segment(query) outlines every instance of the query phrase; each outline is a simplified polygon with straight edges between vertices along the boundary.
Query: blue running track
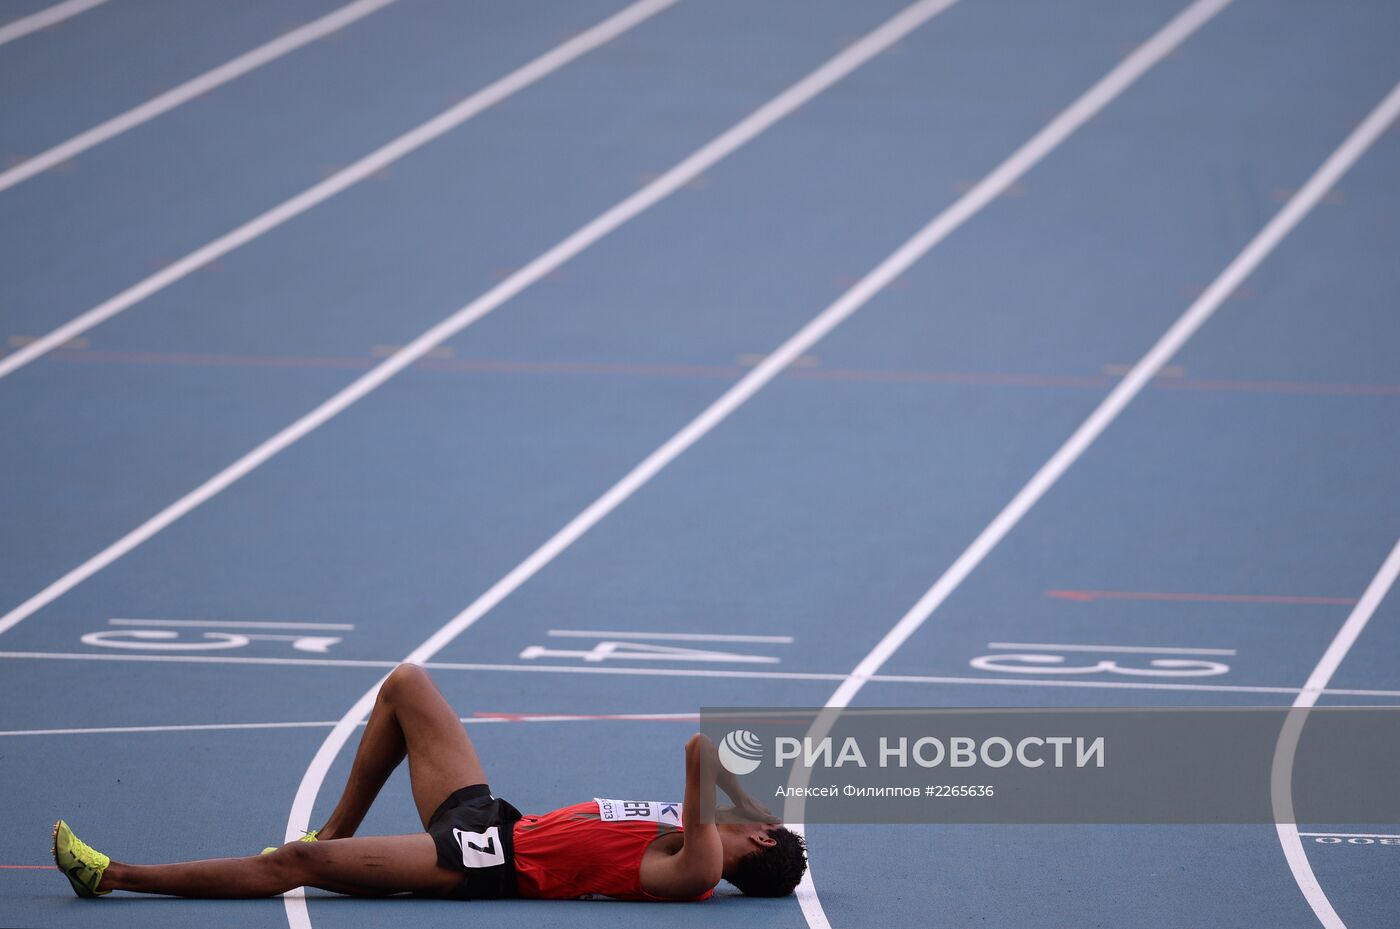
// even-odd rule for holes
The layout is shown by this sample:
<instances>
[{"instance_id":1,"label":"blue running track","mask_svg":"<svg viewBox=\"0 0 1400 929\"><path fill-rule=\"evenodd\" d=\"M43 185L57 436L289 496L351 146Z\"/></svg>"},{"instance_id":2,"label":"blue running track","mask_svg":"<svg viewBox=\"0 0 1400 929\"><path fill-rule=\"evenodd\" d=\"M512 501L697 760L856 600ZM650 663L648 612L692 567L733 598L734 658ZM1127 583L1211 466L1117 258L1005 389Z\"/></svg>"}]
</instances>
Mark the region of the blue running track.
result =
<instances>
[{"instance_id":1,"label":"blue running track","mask_svg":"<svg viewBox=\"0 0 1400 929\"><path fill-rule=\"evenodd\" d=\"M304 778L318 788L310 822L326 815L349 765L349 748L318 773L312 759L334 726L389 668L446 628L427 662L479 745L494 787L527 812L601 795L673 796L681 788L680 748L703 705L822 705L1339 146L1400 81L1400 5L1382 0L1198 0L1202 21L940 241L657 472L631 483L602 518L532 563L536 551L936 216L976 195L977 183L1187 8L1186 0L923 0L923 22L565 261L539 273L540 258L899 14L904 0L653 0L643 16L346 188L133 299L122 309L0 377L0 926L34 927L316 926L639 926L1392 929L1400 923L1400 825L1379 823L1358 838L1299 827L1317 888L1304 892L1272 826L810 826L813 890L798 900L744 900L730 887L698 906L355 900L309 891L306 904L117 897L80 903L47 867L49 826L61 814L91 844L131 861L243 855L282 839ZM1400 538L1400 137L1393 124L1368 137L1358 159L942 601L880 660L853 700L863 706L1290 706L1350 617L1361 621L1319 704L1400 704L1400 598L1383 568ZM0 365L33 343L627 8L623 0L397 0L21 182L0 191ZM113 0L0 46L0 172L338 8L337 0ZM523 279L499 306L198 500L186 496L474 300ZM1219 650L1218 674L1177 677L1113 647ZM414 829L406 777L394 777L365 832ZM723 653L595 658L604 641L649 642ZM1052 674L994 659L999 643L1028 643L1060 661ZM8 0L0 25L46 8L45 0ZM523 563L529 575L499 598L490 591Z\"/></svg>"}]
</instances>

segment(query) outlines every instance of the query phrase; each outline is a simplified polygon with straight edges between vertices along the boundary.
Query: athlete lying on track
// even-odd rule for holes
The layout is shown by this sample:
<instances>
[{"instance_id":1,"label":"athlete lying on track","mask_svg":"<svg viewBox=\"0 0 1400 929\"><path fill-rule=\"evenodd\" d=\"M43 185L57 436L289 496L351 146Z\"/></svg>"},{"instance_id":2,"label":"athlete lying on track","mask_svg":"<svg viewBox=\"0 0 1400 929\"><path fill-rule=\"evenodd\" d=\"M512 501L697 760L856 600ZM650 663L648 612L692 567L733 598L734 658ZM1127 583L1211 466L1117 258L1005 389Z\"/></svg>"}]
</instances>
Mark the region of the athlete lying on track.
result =
<instances>
[{"instance_id":1,"label":"athlete lying on track","mask_svg":"<svg viewBox=\"0 0 1400 929\"><path fill-rule=\"evenodd\" d=\"M115 890L205 898L266 898L304 885L350 895L415 894L454 899L601 897L644 900L697 900L707 898L722 877L750 895L781 896L792 892L807 867L802 839L783 827L718 764L713 743L698 733L687 742L684 804L597 799L538 816L523 816L510 804L493 796L473 745L457 715L421 667L404 664L393 670L380 690L340 800L322 829L258 856L155 865L126 865L88 847L60 820L54 828L54 859L80 897L102 896ZM426 832L385 837L352 837L388 777L407 756L413 796ZM716 808L717 785L733 800L734 807Z\"/></svg>"}]
</instances>

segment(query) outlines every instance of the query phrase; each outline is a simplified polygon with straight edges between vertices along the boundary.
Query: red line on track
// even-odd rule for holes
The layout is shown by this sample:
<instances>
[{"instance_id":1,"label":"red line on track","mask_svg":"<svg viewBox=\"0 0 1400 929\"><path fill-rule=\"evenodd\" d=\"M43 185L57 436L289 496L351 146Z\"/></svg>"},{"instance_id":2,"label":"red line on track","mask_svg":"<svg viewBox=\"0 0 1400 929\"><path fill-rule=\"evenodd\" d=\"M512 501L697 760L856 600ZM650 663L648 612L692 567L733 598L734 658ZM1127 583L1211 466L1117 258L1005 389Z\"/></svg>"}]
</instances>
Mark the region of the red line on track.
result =
<instances>
[{"instance_id":1,"label":"red line on track","mask_svg":"<svg viewBox=\"0 0 1400 929\"><path fill-rule=\"evenodd\" d=\"M1400 396L1400 385L1388 384L1359 384L1273 381L1240 381L1216 379L1176 379L1159 381L1153 386L1174 390L1223 391L1315 395L1380 396Z\"/></svg>"},{"instance_id":2,"label":"red line on track","mask_svg":"<svg viewBox=\"0 0 1400 929\"><path fill-rule=\"evenodd\" d=\"M1355 598L1339 597L1186 593L1071 590L1054 589L1046 591L1046 597L1084 602L1092 602L1102 600L1121 600L1191 602L1255 603L1302 605L1353 605L1357 602Z\"/></svg>"},{"instance_id":3,"label":"red line on track","mask_svg":"<svg viewBox=\"0 0 1400 929\"><path fill-rule=\"evenodd\" d=\"M511 373L693 378L713 378L738 379L746 370L737 366L716 366L637 363L548 362L436 359L425 359L417 364L425 369L472 373Z\"/></svg>"},{"instance_id":4,"label":"red line on track","mask_svg":"<svg viewBox=\"0 0 1400 929\"><path fill-rule=\"evenodd\" d=\"M37 865L32 865L0 864L0 869L7 870L48 870L56 868L55 864Z\"/></svg>"},{"instance_id":5,"label":"red line on track","mask_svg":"<svg viewBox=\"0 0 1400 929\"><path fill-rule=\"evenodd\" d=\"M414 365L422 369L467 373L555 374L666 377L738 378L747 370L738 366L681 365L673 364L566 362L424 358ZM271 355L231 355L207 353L170 353L137 351L57 350L50 356L55 360L74 362L165 365L191 367L224 367L336 369L367 370L380 359L366 357Z\"/></svg>"},{"instance_id":6,"label":"red line on track","mask_svg":"<svg viewBox=\"0 0 1400 929\"><path fill-rule=\"evenodd\" d=\"M945 372L906 370L896 370L793 368L786 373L793 379L889 383L979 385L998 386L1091 388L1107 390L1115 383L1115 378L1097 375L1087 376L984 372Z\"/></svg>"},{"instance_id":7,"label":"red line on track","mask_svg":"<svg viewBox=\"0 0 1400 929\"><path fill-rule=\"evenodd\" d=\"M1103 375L1062 375L1007 372L965 372L820 368L794 368L785 373L791 379L851 382L971 385L1108 390L1120 378ZM462 373L495 373L737 379L748 369L730 365L704 365L427 358L415 363L421 369ZM147 364L201 367L223 367L335 369L366 370L378 361L368 357L241 355L59 349L49 355L55 360L69 362ZM1154 386L1160 389L1331 396L1400 396L1400 384L1358 384L1310 382L1171 378L1155 380Z\"/></svg>"},{"instance_id":8,"label":"red line on track","mask_svg":"<svg viewBox=\"0 0 1400 929\"><path fill-rule=\"evenodd\" d=\"M376 363L376 359L326 356L266 355L242 355L199 353L178 353L131 351L60 350L51 353L52 359L70 362L82 362L162 365L192 367L312 368L351 369L368 369Z\"/></svg>"},{"instance_id":9,"label":"red line on track","mask_svg":"<svg viewBox=\"0 0 1400 929\"><path fill-rule=\"evenodd\" d=\"M472 714L475 718L498 719L514 722L527 722L533 720L557 720L561 721L588 720L645 721L654 722L689 722L699 720L699 714L675 716L652 714L571 714L549 713L505 713L477 712Z\"/></svg>"}]
</instances>

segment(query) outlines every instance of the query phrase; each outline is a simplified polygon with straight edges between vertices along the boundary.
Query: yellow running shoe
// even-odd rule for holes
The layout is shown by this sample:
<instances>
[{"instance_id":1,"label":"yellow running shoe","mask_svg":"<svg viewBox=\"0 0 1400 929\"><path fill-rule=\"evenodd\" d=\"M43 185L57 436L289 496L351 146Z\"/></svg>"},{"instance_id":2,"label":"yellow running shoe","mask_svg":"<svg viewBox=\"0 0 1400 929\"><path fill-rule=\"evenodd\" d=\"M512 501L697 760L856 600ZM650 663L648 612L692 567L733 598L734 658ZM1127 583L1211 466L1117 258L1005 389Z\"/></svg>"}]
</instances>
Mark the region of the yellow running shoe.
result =
<instances>
[{"instance_id":1,"label":"yellow running shoe","mask_svg":"<svg viewBox=\"0 0 1400 929\"><path fill-rule=\"evenodd\" d=\"M317 836L319 830L311 830L303 834L297 841L304 842L314 842L318 841ZM266 855L276 851L281 846L270 846L262 849L261 855Z\"/></svg>"},{"instance_id":2,"label":"yellow running shoe","mask_svg":"<svg viewBox=\"0 0 1400 929\"><path fill-rule=\"evenodd\" d=\"M90 898L109 894L111 890L97 890L98 886L110 862L109 856L94 850L76 837L64 821L59 819L53 829L53 855L56 864L65 874L78 897Z\"/></svg>"}]
</instances>

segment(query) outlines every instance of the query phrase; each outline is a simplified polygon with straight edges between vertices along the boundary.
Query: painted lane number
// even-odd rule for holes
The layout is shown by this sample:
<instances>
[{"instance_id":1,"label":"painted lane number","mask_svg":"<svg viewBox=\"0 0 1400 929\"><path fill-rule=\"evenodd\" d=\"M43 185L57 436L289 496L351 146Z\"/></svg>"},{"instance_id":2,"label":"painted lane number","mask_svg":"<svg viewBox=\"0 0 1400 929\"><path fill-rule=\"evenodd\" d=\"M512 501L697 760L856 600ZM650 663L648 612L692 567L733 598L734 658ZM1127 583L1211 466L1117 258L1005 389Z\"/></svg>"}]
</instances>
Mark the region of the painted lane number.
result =
<instances>
[{"instance_id":1,"label":"painted lane number","mask_svg":"<svg viewBox=\"0 0 1400 929\"><path fill-rule=\"evenodd\" d=\"M780 657L697 647L691 645L652 644L656 641L698 643L750 643L791 644L793 638L785 636L735 635L696 633L597 631L580 630L548 630L551 637L586 638L595 641L591 648L583 649L558 648L542 645L528 645L518 656L526 661L543 658L560 659L575 659L593 663L618 660L634 661L717 663L780 663Z\"/></svg>"},{"instance_id":2,"label":"painted lane number","mask_svg":"<svg viewBox=\"0 0 1400 929\"><path fill-rule=\"evenodd\" d=\"M988 648L1015 650L971 658L970 665L975 669L992 673L1040 675L1092 675L1103 674L1142 677L1206 677L1229 673L1230 665L1216 658L1220 656L1233 656L1236 652L1231 649L1181 648L1140 646L992 642ZM1099 658L1096 654L1112 653L1131 654L1133 658ZM1069 653L1089 653L1073 659Z\"/></svg>"},{"instance_id":3,"label":"painted lane number","mask_svg":"<svg viewBox=\"0 0 1400 929\"><path fill-rule=\"evenodd\" d=\"M105 629L84 634L80 639L83 644L96 647L130 650L176 652L212 651L243 648L255 641L288 642L294 650L322 654L343 641L343 637L323 634L329 630L353 630L353 626L345 624L248 622L208 620L119 619L110 619L108 625L127 628Z\"/></svg>"}]
</instances>

